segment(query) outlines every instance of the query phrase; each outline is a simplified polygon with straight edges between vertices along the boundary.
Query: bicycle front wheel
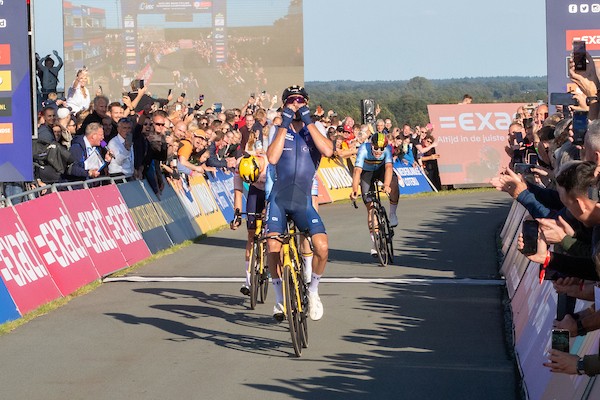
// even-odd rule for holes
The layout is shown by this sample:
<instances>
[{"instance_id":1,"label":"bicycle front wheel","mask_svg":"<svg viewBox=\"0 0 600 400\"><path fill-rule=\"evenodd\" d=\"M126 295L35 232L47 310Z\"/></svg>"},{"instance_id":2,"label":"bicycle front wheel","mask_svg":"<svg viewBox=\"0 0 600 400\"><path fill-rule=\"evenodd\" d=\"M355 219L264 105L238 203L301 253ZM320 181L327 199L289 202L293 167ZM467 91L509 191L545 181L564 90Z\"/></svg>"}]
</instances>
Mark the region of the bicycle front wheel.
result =
<instances>
[{"instance_id":1,"label":"bicycle front wheel","mask_svg":"<svg viewBox=\"0 0 600 400\"><path fill-rule=\"evenodd\" d=\"M288 321L292 344L295 354L299 357L301 354L302 348L298 307L296 293L296 289L293 276L292 268L289 264L284 266L282 281L285 303L286 317Z\"/></svg>"},{"instance_id":2,"label":"bicycle front wheel","mask_svg":"<svg viewBox=\"0 0 600 400\"><path fill-rule=\"evenodd\" d=\"M385 222L382 217L381 212L378 205L375 205L371 211L371 215L372 231L374 240L375 248L377 252L378 258L382 266L388 266L388 258L387 243L385 234L384 229Z\"/></svg>"},{"instance_id":3,"label":"bicycle front wheel","mask_svg":"<svg viewBox=\"0 0 600 400\"><path fill-rule=\"evenodd\" d=\"M249 267L250 271L250 307L253 311L255 309L258 296L258 292L259 284L257 270L259 267L259 261L260 255L258 245L257 243L254 243L251 251L250 258L250 263Z\"/></svg>"},{"instance_id":4,"label":"bicycle front wheel","mask_svg":"<svg viewBox=\"0 0 600 400\"><path fill-rule=\"evenodd\" d=\"M393 264L394 255L393 252L393 240L392 242L393 235L393 231L390 225L389 220L385 211L382 207L381 214L383 220L382 224L384 235L386 239L386 249L388 257L388 264Z\"/></svg>"},{"instance_id":5,"label":"bicycle front wheel","mask_svg":"<svg viewBox=\"0 0 600 400\"><path fill-rule=\"evenodd\" d=\"M261 253L261 260L258 271L259 271L259 297L261 303L265 303L267 296L269 284L269 279L268 268L266 263L267 257L265 249L265 246L262 242L259 246Z\"/></svg>"}]
</instances>

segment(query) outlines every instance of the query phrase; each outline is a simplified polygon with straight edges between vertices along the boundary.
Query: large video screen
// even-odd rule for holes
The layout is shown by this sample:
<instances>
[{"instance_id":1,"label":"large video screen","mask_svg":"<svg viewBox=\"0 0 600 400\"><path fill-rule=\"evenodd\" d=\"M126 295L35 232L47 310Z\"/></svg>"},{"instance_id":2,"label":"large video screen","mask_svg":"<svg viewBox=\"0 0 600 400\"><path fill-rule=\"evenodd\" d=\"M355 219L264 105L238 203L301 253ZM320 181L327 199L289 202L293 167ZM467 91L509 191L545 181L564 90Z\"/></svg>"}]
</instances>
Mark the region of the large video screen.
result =
<instances>
[{"instance_id":1,"label":"large video screen","mask_svg":"<svg viewBox=\"0 0 600 400\"><path fill-rule=\"evenodd\" d=\"M283 88L296 83L302 84L304 79L302 0L221 0L209 1L175 0L71 0L62 2L64 25L64 38L65 86L70 86L77 70L85 66L90 72L92 94L100 85L111 100L119 99L124 91L130 91L130 81L143 78L153 97L165 98L170 88L175 96L186 92L186 101L193 104L201 94L205 96L205 104L221 102L225 108L239 107L244 104L252 93L280 94ZM39 17L44 2L38 2L36 13Z\"/></svg>"}]
</instances>

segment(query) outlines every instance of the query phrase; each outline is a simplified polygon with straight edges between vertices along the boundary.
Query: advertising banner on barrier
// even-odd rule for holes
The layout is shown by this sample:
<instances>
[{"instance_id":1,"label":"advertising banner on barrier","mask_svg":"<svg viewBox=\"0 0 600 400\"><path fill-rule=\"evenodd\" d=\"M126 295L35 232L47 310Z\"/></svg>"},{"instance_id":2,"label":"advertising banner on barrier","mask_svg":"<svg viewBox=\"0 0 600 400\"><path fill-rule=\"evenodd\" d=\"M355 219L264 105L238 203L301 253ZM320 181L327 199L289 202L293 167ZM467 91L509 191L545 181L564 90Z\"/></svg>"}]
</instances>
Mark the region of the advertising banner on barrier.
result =
<instances>
[{"instance_id":1,"label":"advertising banner on barrier","mask_svg":"<svg viewBox=\"0 0 600 400\"><path fill-rule=\"evenodd\" d=\"M399 159L394 164L394 170L396 173L398 180L400 194L403 195L413 194L425 192L431 192L432 188L424 174L423 170L419 167L414 167L405 165Z\"/></svg>"},{"instance_id":2,"label":"advertising banner on barrier","mask_svg":"<svg viewBox=\"0 0 600 400\"><path fill-rule=\"evenodd\" d=\"M331 200L335 201L349 198L352 186L352 179L345 165L334 159L323 157L321 160L317 174L322 181L328 193Z\"/></svg>"},{"instance_id":3,"label":"advertising banner on barrier","mask_svg":"<svg viewBox=\"0 0 600 400\"><path fill-rule=\"evenodd\" d=\"M201 235L200 230L196 222L192 220L183 206L173 188L166 184L161 195L161 199L154 203L160 215L168 218L165 222L165 227L173 243L178 244L188 240L192 240Z\"/></svg>"},{"instance_id":4,"label":"advertising banner on barrier","mask_svg":"<svg viewBox=\"0 0 600 400\"><path fill-rule=\"evenodd\" d=\"M199 209L200 213L195 219L203 233L227 224L219 206L213 195L208 183L206 181L202 175L196 175L189 178L191 192Z\"/></svg>"},{"instance_id":5,"label":"advertising banner on barrier","mask_svg":"<svg viewBox=\"0 0 600 400\"><path fill-rule=\"evenodd\" d=\"M98 209L103 216L108 229L116 241L127 265L130 266L149 257L151 253L131 215L127 205L121 195L116 185L108 185L90 189L90 191ZM101 273L107 273L104 268Z\"/></svg>"},{"instance_id":6,"label":"advertising banner on barrier","mask_svg":"<svg viewBox=\"0 0 600 400\"><path fill-rule=\"evenodd\" d=\"M435 127L434 133L439 143L435 152L441 156L438 160L441 182L445 185L476 184L489 184L490 179L499 173L501 168L509 164L510 159L505 150L508 129L519 106L524 104L501 103L497 104L441 105L428 105L429 117L431 122Z\"/></svg>"},{"instance_id":7,"label":"advertising banner on barrier","mask_svg":"<svg viewBox=\"0 0 600 400\"><path fill-rule=\"evenodd\" d=\"M144 181L132 181L116 185L125 202L138 228L142 235L147 246L153 254L161 250L168 248L172 246L172 242L165 229L163 217L159 216L144 187L148 188L151 192L150 186Z\"/></svg>"},{"instance_id":8,"label":"advertising banner on barrier","mask_svg":"<svg viewBox=\"0 0 600 400\"><path fill-rule=\"evenodd\" d=\"M87 284L99 278L99 273L95 269L86 247L78 233L75 224L68 214L65 206L62 202L57 193L51 193L35 200L18 204L15 209L38 252L57 286L63 295L67 295Z\"/></svg>"},{"instance_id":9,"label":"advertising banner on barrier","mask_svg":"<svg viewBox=\"0 0 600 400\"><path fill-rule=\"evenodd\" d=\"M13 300L21 314L27 313L50 301L59 298L61 294L45 266L25 228L19 220L12 207L0 208L0 255L0 275Z\"/></svg>"},{"instance_id":10,"label":"advertising banner on barrier","mask_svg":"<svg viewBox=\"0 0 600 400\"><path fill-rule=\"evenodd\" d=\"M215 174L209 173L207 174L209 182L209 185L213 194L226 221L230 221L234 219L233 194L234 187L233 180L233 173L228 174L218 169Z\"/></svg>"},{"instance_id":11,"label":"advertising banner on barrier","mask_svg":"<svg viewBox=\"0 0 600 400\"><path fill-rule=\"evenodd\" d=\"M18 311L15 304L12 299L6 287L2 281L0 281L0 324L17 319L21 316Z\"/></svg>"},{"instance_id":12,"label":"advertising banner on barrier","mask_svg":"<svg viewBox=\"0 0 600 400\"><path fill-rule=\"evenodd\" d=\"M571 82L568 76L568 60L571 55L573 40L586 42L586 50L593 58L597 71L600 71L600 28L598 22L600 15L600 2L585 0L571 0L567 2L546 0L546 7L547 31L546 35L547 51L547 72L549 93L565 93L570 91Z\"/></svg>"},{"instance_id":13,"label":"advertising banner on barrier","mask_svg":"<svg viewBox=\"0 0 600 400\"><path fill-rule=\"evenodd\" d=\"M107 223L106 218L95 203L90 190L77 190L75 191L66 191L58 193L70 217L89 254L98 273L103 276L127 266L125 259L119 248L119 245Z\"/></svg>"}]
</instances>

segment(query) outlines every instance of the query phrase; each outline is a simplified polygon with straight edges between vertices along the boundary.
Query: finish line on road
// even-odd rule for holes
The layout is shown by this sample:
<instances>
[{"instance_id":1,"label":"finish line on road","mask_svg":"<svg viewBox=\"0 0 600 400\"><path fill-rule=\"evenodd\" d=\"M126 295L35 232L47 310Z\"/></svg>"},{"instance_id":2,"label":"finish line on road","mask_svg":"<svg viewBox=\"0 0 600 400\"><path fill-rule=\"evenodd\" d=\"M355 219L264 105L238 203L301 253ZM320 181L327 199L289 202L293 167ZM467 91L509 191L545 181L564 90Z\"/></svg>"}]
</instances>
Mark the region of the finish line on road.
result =
<instances>
[{"instance_id":1,"label":"finish line on road","mask_svg":"<svg viewBox=\"0 0 600 400\"><path fill-rule=\"evenodd\" d=\"M322 278L321 282L330 283L350 283L371 284L375 283L382 284L390 284L435 285L458 285L481 286L505 286L505 280L500 279L492 280L465 278L452 279L446 278L432 279L428 278L416 279L388 278ZM244 278L208 277L152 277L131 276L127 277L104 278L102 282L192 282L215 283L237 283L244 282Z\"/></svg>"}]
</instances>

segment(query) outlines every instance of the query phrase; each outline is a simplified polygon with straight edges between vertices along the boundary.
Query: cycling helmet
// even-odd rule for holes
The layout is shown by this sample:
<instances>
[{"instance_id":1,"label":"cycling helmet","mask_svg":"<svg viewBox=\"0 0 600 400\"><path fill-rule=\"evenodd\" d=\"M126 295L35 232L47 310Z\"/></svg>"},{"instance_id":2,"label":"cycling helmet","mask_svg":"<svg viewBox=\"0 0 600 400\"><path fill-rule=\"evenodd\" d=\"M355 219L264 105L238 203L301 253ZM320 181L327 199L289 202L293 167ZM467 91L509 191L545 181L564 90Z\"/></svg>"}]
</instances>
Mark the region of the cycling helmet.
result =
<instances>
[{"instance_id":1,"label":"cycling helmet","mask_svg":"<svg viewBox=\"0 0 600 400\"><path fill-rule=\"evenodd\" d=\"M283 91L282 97L282 101L285 102L289 96L300 96L304 97L308 102L309 98L309 97L304 87L298 85L294 85L287 88Z\"/></svg>"},{"instance_id":2,"label":"cycling helmet","mask_svg":"<svg viewBox=\"0 0 600 400\"><path fill-rule=\"evenodd\" d=\"M250 184L256 182L260 174L260 168L255 156L249 155L242 158L239 165L239 174L243 181Z\"/></svg>"},{"instance_id":3,"label":"cycling helmet","mask_svg":"<svg viewBox=\"0 0 600 400\"><path fill-rule=\"evenodd\" d=\"M371 143L373 147L377 147L378 148L383 149L388 145L388 141L385 134L381 133L374 133L371 137Z\"/></svg>"}]
</instances>

